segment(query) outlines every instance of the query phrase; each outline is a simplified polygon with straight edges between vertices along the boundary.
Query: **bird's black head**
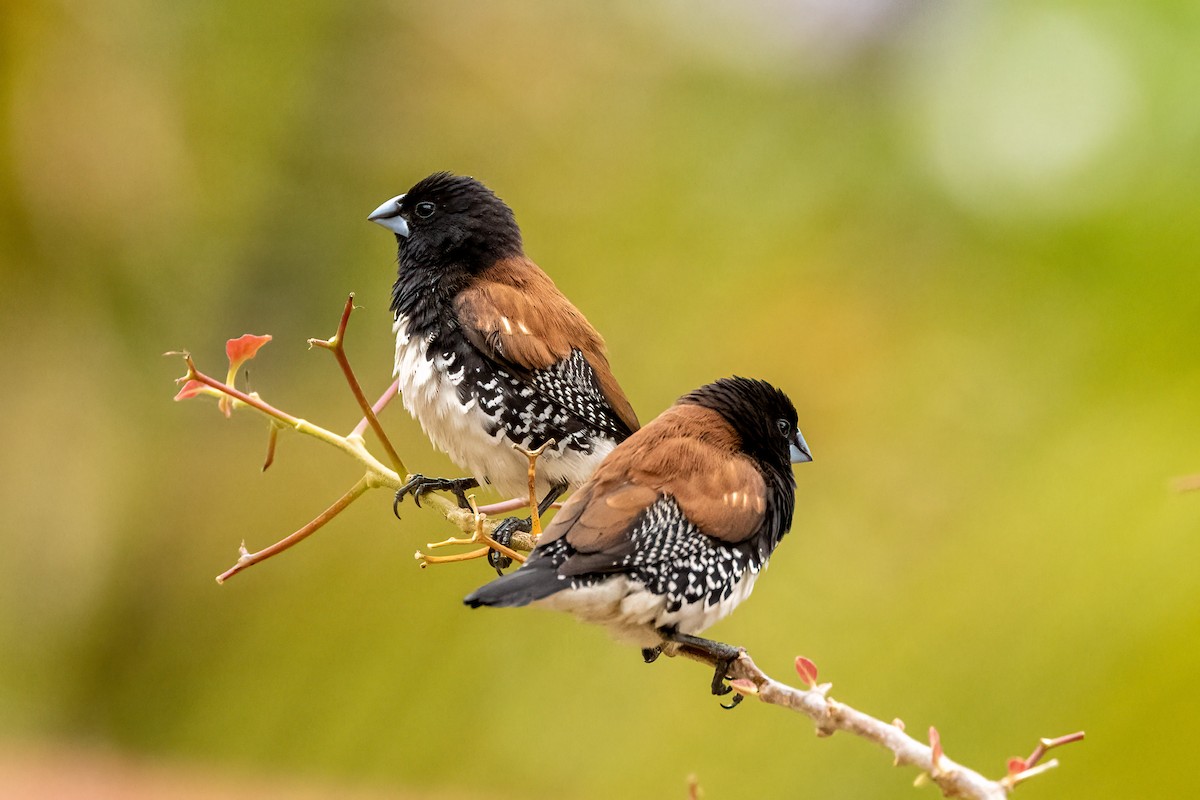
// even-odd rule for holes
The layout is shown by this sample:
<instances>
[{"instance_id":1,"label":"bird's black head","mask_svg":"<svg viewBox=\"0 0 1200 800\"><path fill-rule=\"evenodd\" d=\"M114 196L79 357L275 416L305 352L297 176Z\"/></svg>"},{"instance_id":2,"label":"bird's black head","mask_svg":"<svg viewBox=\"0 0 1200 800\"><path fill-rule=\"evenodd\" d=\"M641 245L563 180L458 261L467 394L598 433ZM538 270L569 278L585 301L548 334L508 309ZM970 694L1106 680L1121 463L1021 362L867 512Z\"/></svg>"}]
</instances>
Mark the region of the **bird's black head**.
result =
<instances>
[{"instance_id":1,"label":"bird's black head","mask_svg":"<svg viewBox=\"0 0 1200 800\"><path fill-rule=\"evenodd\" d=\"M790 463L800 463L812 460L808 447L798 427L797 413L793 404L785 393L765 381L735 377L719 380L701 387L681 398L680 402L704 406L720 413L740 437L743 451L765 466L769 466L782 475L791 476Z\"/></svg>"},{"instance_id":2,"label":"bird's black head","mask_svg":"<svg viewBox=\"0 0 1200 800\"><path fill-rule=\"evenodd\" d=\"M756 462L766 482L764 523L757 536L759 557L765 560L791 526L794 509L796 480L789 463L812 461L808 447L797 426L797 414L791 401L783 392L764 381L733 377L719 380L701 387L680 399L680 404L696 404L717 412L726 420L740 440L741 450Z\"/></svg>"},{"instance_id":3,"label":"bird's black head","mask_svg":"<svg viewBox=\"0 0 1200 800\"><path fill-rule=\"evenodd\" d=\"M387 201L370 215L369 219L393 231L398 239L401 270L433 271L443 280L453 282L477 273L505 257L520 254L522 250L521 234L511 209L489 189L474 178L438 172L420 181L405 193Z\"/></svg>"}]
</instances>

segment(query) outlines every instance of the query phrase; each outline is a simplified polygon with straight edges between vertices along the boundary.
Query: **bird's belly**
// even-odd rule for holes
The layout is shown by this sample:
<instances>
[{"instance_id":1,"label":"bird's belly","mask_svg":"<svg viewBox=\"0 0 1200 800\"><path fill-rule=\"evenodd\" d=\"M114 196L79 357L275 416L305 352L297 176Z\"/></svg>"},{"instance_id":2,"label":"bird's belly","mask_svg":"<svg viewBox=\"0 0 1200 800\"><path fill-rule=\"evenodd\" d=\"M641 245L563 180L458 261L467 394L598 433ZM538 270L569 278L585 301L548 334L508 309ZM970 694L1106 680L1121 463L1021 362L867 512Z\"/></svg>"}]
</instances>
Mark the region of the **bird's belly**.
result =
<instances>
[{"instance_id":1,"label":"bird's belly","mask_svg":"<svg viewBox=\"0 0 1200 800\"><path fill-rule=\"evenodd\" d=\"M663 641L658 629L672 628L682 633L697 635L728 615L751 594L759 570L746 569L736 581L728 596L710 605L705 599L683 604L676 610L669 610L670 597L650 591L641 581L626 575L614 575L582 587L562 590L534 604L571 613L582 621L605 626L617 640L641 647L654 647Z\"/></svg>"},{"instance_id":2,"label":"bird's belly","mask_svg":"<svg viewBox=\"0 0 1200 800\"><path fill-rule=\"evenodd\" d=\"M725 618L750 595L760 571L747 568L734 583L729 595L710 605L703 600L684 604L676 611L669 611L660 617L660 627L670 626L682 633L698 634Z\"/></svg>"},{"instance_id":3,"label":"bird's belly","mask_svg":"<svg viewBox=\"0 0 1200 800\"><path fill-rule=\"evenodd\" d=\"M420 424L431 442L450 457L457 465L471 473L482 485L492 484L504 495L525 496L528 492L528 458L515 450L497 414L488 413L473 395L464 404L457 389L466 376L465 365L452 353L434 353L431 359L427 341L422 337L409 335L406 317L400 316L395 323L396 343L395 372L404 406ZM573 487L585 481L615 445L611 440L596 439L590 453L568 448L546 452L537 462L537 491L539 498L547 493L551 485L564 483ZM523 441L515 443L527 449L540 446L542 442Z\"/></svg>"}]
</instances>

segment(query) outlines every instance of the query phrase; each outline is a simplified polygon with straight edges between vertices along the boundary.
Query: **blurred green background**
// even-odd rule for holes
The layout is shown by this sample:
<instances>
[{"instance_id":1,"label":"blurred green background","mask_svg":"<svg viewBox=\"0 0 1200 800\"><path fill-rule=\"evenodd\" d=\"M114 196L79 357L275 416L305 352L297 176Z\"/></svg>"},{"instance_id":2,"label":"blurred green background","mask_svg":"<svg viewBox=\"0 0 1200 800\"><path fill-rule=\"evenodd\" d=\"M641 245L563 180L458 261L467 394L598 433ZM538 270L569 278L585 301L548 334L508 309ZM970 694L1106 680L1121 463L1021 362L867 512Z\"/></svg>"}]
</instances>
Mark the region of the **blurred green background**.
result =
<instances>
[{"instance_id":1,"label":"blurred green background","mask_svg":"<svg viewBox=\"0 0 1200 800\"><path fill-rule=\"evenodd\" d=\"M489 576L482 562L418 570L412 551L450 533L434 514L410 510L397 524L385 493L372 493L301 547L217 587L242 538L256 550L303 524L356 480L356 465L316 441L285 435L275 467L260 475L266 425L249 412L225 421L208 400L171 403L183 364L163 351L190 348L205 371L224 375L223 341L248 331L276 337L249 367L250 386L279 407L344 432L358 419L333 360L304 341L332 334L346 293L358 293L348 350L370 394L389 381L394 241L364 219L377 204L439 168L479 176L515 208L530 252L607 337L615 370L644 421L696 385L733 372L777 381L796 401L816 462L799 470L797 521L751 601L711 633L749 648L764 669L786 679L797 653L814 659L840 699L919 732L936 723L951 757L995 775L1039 738L1086 728L1089 740L1062 752L1063 768L1020 789L1023 798L1185 796L1198 791L1190 726L1200 709L1200 495L1173 492L1172 478L1200 470L1200 7L1192 2L931 3L904 0L560 3L17 2L0 21L0 287L0 465L0 778L36 761L59 779L98 757L159 774L162 787L303 787L401 797L684 797L692 773L708 797L936 797L865 741L814 738L804 718L752 704L727 714L706 694L707 672L686 661L642 665L638 653L566 618L539 611L467 612L458 600ZM412 469L453 475L398 405L383 417ZM132 797L138 782L119 770L111 781Z\"/></svg>"}]
</instances>

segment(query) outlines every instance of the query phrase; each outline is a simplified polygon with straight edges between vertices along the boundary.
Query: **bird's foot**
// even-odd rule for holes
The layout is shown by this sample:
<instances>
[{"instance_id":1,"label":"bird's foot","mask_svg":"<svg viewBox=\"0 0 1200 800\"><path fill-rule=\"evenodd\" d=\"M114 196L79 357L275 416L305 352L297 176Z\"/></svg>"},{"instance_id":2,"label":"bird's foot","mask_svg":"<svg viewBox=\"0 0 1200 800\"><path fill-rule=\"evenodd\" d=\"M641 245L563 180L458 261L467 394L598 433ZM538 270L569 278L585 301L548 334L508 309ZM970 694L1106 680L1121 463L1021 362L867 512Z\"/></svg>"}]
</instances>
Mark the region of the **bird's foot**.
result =
<instances>
[{"instance_id":1,"label":"bird's foot","mask_svg":"<svg viewBox=\"0 0 1200 800\"><path fill-rule=\"evenodd\" d=\"M464 492L479 486L477 480L473 478L460 478L456 479L438 478L430 478L420 474L412 474L406 483L396 491L393 507L394 514L399 518L399 506L406 495L411 495L415 504L420 508L420 497L432 491L448 491L456 497L460 508L470 509L470 505Z\"/></svg>"},{"instance_id":2,"label":"bird's foot","mask_svg":"<svg viewBox=\"0 0 1200 800\"><path fill-rule=\"evenodd\" d=\"M732 665L740 656L741 652L740 648L735 647L721 643L713 642L720 649L719 654L715 653L714 673L711 685L712 694L716 696L723 696L731 693L732 689L726 682L729 677L729 671ZM731 699L729 705L721 704L723 708L730 710L737 706L744 697L740 694L735 694Z\"/></svg>"},{"instance_id":3,"label":"bird's foot","mask_svg":"<svg viewBox=\"0 0 1200 800\"><path fill-rule=\"evenodd\" d=\"M713 681L713 695L722 696L733 692L732 687L725 683L730 668L738 656L722 662L716 666ZM729 704L721 703L721 707L727 710L731 710L737 706L744 698L744 694L736 693L730 700Z\"/></svg>"},{"instance_id":4,"label":"bird's foot","mask_svg":"<svg viewBox=\"0 0 1200 800\"><path fill-rule=\"evenodd\" d=\"M649 664L655 662L662 653L663 649L662 645L650 648L642 648L641 653L645 663Z\"/></svg>"},{"instance_id":5,"label":"bird's foot","mask_svg":"<svg viewBox=\"0 0 1200 800\"><path fill-rule=\"evenodd\" d=\"M513 536L517 531L529 533L532 529L532 518L509 517L500 521L491 531L491 538L505 547L511 547ZM496 570L499 575L504 575L503 570L511 565L513 559L497 550L491 550L488 554L488 563Z\"/></svg>"},{"instance_id":6,"label":"bird's foot","mask_svg":"<svg viewBox=\"0 0 1200 800\"><path fill-rule=\"evenodd\" d=\"M741 648L719 642L664 629L659 631L666 640L677 644L680 650L699 657L713 664L714 672L711 684L712 694L719 697L731 693L732 689L726 682L729 678L729 672L734 662L738 660L743 652ZM740 703L743 697L739 694L733 697L728 705L722 704L723 708L732 709ZM644 649L643 656L647 653Z\"/></svg>"}]
</instances>

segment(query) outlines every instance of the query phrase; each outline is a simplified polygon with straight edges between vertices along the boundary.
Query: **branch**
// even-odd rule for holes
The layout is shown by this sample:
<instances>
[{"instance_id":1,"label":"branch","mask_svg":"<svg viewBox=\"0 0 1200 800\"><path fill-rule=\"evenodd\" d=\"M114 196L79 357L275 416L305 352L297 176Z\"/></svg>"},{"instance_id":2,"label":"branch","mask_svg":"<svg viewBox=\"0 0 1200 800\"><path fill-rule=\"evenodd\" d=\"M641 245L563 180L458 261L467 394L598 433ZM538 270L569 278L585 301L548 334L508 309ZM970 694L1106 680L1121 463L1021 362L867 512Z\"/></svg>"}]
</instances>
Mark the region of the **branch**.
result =
<instances>
[{"instance_id":1,"label":"branch","mask_svg":"<svg viewBox=\"0 0 1200 800\"><path fill-rule=\"evenodd\" d=\"M250 358L272 337L248 335L226 343L231 366L225 383L198 371L189 353L182 353L187 368L177 400L205 394L218 398L220 410L228 417L238 407L248 407L267 417L270 428L265 470L273 461L278 430L290 430L317 438L345 453L365 467L365 473L347 492L310 522L274 544L255 553L248 552L243 542L237 563L217 577L218 583L297 544L320 529L371 488L399 489L411 477L380 425L377 415L397 394L398 384L394 382L373 406L368 403L344 350L346 327L353 308L353 293L348 297L335 335L327 340L309 339L309 345L332 351L364 416L361 422L345 437L267 404L256 392L244 393L233 385L239 365ZM900 719L889 724L829 697L830 683L818 684L815 664L800 656L795 667L809 689L797 689L768 677L743 650L727 670L731 689L741 697L748 696L804 714L814 722L819 737L844 731L874 742L892 752L895 765L911 765L923 770L916 783L929 780L937 784L945 796L978 800L1003 800L1020 784L1059 765L1055 758L1040 764L1048 750L1085 738L1083 732L1041 741L1028 758L1010 758L1006 776L993 781L945 756L937 729L931 727L929 745L908 736ZM443 495L431 494L424 497L423 508L432 507L470 538L450 538L426 547L483 545L448 557L416 554L422 565L458 562L483 557L494 550L518 561L537 544L536 534L516 533L509 548L499 543L490 535L494 526L487 514L519 507L525 500L509 501L480 509L470 496L471 509L463 509ZM535 473L538 451L523 451L529 459L529 491L535 532L538 525ZM375 432L393 468L377 460L366 447L363 436L368 425ZM664 650L669 655L684 655L716 667L711 654L675 647ZM1200 475L1181 481L1180 490L1200 488ZM698 787L693 783L688 791L697 795Z\"/></svg>"},{"instance_id":2,"label":"branch","mask_svg":"<svg viewBox=\"0 0 1200 800\"><path fill-rule=\"evenodd\" d=\"M511 548L495 540L490 534L490 525L487 521L487 515L481 512L472 494L468 499L470 504L475 526L471 537L466 539L454 538L426 544L428 550L448 546L482 544L486 546L468 552L447 556L431 556L418 551L414 555L422 569L431 565L453 563L486 557L490 551L495 550L517 562L524 563L525 557ZM535 537L532 544L536 544Z\"/></svg>"},{"instance_id":3,"label":"branch","mask_svg":"<svg viewBox=\"0 0 1200 800\"><path fill-rule=\"evenodd\" d=\"M217 583L221 583L245 569L290 548L304 539L331 520L371 487L365 475L344 495L326 510L300 529L271 546L252 554L247 551L244 542L240 549L241 554L236 564L216 578Z\"/></svg>"},{"instance_id":4,"label":"branch","mask_svg":"<svg viewBox=\"0 0 1200 800\"><path fill-rule=\"evenodd\" d=\"M930 728L931 743L927 745L909 736L899 720L887 723L829 697L830 683L816 684L816 667L807 659L797 658L796 669L810 686L806 691L782 683L766 675L744 651L729 669L730 687L739 694L756 697L765 703L786 708L809 717L815 723L817 735L823 737L842 731L867 739L892 752L895 766L910 765L922 770L922 777L933 781L947 797L964 798L975 800L1004 800L1016 785L1057 765L1057 760L1035 766L1047 749L1083 739L1083 731L1055 739L1045 739L1028 759L1012 759L1009 763L1009 774L998 780L990 779L944 756L936 728ZM715 667L713 660L698 652L679 650L668 655L683 655Z\"/></svg>"},{"instance_id":5,"label":"branch","mask_svg":"<svg viewBox=\"0 0 1200 800\"><path fill-rule=\"evenodd\" d=\"M371 410L376 417L399 393L399 379L394 379L382 396L372 405ZM362 435L369 423L369 418L364 416L353 430L351 435ZM404 470L396 470L399 472Z\"/></svg>"},{"instance_id":6,"label":"branch","mask_svg":"<svg viewBox=\"0 0 1200 800\"><path fill-rule=\"evenodd\" d=\"M363 420L348 435L343 436L281 410L263 400L256 392L245 393L233 385L239 365L252 358L272 337L247 335L226 343L230 362L229 377L223 382L199 371L189 353L167 353L184 357L187 373L176 382L185 384L175 399L180 400L204 394L217 397L221 411L228 417L235 408L246 407L266 416L270 425L267 454L262 469L266 470L274 460L278 431L289 430L311 436L338 449L360 463L366 469L363 477L340 498L303 527L257 553L248 553L243 542L237 563L217 577L218 583L295 545L325 525L369 489L385 488L396 492L411 477L378 420L377 413L398 393L395 381L373 406L368 403L344 350L347 323L354 308L352 293L345 304L335 335L329 339L309 339L309 344L333 353L364 416ZM521 532L514 533L510 548L499 544L489 535L495 524L476 509L463 509L443 495L431 494L423 498L422 508L431 507L463 532L471 534L470 540L448 540L444 544L483 543L485 547L460 556L431 558L421 564L463 560L484 555L494 548L517 561L524 558L512 549L528 552L536 545L536 536ZM373 429L394 468L390 468L373 456L365 445L363 434L368 425Z\"/></svg>"},{"instance_id":7,"label":"branch","mask_svg":"<svg viewBox=\"0 0 1200 800\"><path fill-rule=\"evenodd\" d=\"M362 463L379 483L397 489L403 483L397 474L373 457L365 447L361 436L341 436L301 418L293 416L263 401L256 393L248 394L201 372L197 369L190 354L185 352L183 356L188 370L186 376L177 380L198 383L210 388L214 393L227 396L265 415L282 428L311 436L341 450Z\"/></svg>"},{"instance_id":8,"label":"branch","mask_svg":"<svg viewBox=\"0 0 1200 800\"><path fill-rule=\"evenodd\" d=\"M330 350L334 355L345 376L350 389L363 412L366 419L379 439L397 474L406 474L407 470L383 429L372 406L368 402L350 365L344 347L345 332L350 315L354 308L354 293L349 293L339 325L334 336L328 340L308 339L309 346L315 346Z\"/></svg>"}]
</instances>

